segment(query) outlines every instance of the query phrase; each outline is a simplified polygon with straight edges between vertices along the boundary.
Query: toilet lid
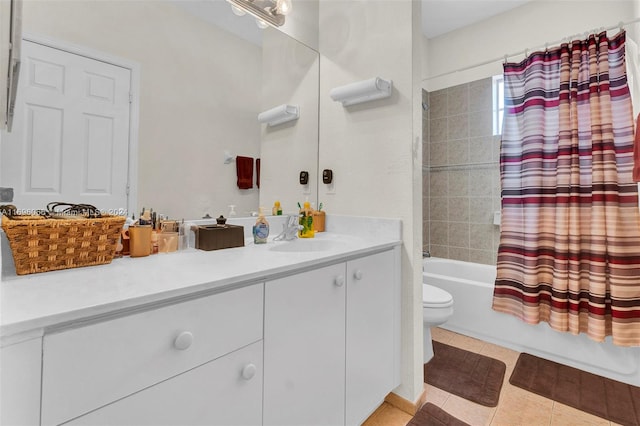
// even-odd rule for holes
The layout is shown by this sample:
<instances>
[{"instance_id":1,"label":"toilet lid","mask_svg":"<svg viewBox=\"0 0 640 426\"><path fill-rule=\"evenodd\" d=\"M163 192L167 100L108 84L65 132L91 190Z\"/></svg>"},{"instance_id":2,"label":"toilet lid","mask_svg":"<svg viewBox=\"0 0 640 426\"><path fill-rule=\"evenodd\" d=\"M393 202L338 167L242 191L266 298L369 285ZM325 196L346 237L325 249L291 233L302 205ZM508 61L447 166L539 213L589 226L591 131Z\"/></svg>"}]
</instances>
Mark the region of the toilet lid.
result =
<instances>
[{"instance_id":1,"label":"toilet lid","mask_svg":"<svg viewBox=\"0 0 640 426\"><path fill-rule=\"evenodd\" d=\"M423 284L423 306L436 307L447 307L453 305L453 299L451 295L447 292L437 287L430 285Z\"/></svg>"}]
</instances>

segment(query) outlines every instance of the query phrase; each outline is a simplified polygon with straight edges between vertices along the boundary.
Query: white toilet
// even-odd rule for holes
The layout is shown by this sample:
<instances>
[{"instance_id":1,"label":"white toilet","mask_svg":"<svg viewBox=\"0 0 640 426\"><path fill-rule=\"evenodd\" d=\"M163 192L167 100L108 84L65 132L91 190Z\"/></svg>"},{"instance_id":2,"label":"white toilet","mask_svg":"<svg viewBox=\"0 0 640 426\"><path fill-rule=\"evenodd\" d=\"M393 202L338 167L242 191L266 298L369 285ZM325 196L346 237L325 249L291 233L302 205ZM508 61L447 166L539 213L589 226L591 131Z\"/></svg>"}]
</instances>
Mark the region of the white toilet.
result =
<instances>
[{"instance_id":1,"label":"white toilet","mask_svg":"<svg viewBox=\"0 0 640 426\"><path fill-rule=\"evenodd\" d=\"M453 298L451 294L437 287L431 285L423 284L423 329L424 363L427 363L434 355L431 333L431 327L437 326L443 324L450 318L453 313Z\"/></svg>"}]
</instances>

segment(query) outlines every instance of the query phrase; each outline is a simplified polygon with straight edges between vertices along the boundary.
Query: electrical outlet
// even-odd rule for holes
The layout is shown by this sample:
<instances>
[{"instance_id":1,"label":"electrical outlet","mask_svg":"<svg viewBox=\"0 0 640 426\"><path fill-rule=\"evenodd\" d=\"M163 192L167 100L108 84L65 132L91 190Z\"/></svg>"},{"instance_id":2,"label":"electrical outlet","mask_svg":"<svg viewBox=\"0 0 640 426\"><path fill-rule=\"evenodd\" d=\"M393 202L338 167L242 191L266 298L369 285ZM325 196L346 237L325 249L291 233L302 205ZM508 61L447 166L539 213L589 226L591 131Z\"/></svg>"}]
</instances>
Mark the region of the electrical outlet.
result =
<instances>
[{"instance_id":1,"label":"electrical outlet","mask_svg":"<svg viewBox=\"0 0 640 426\"><path fill-rule=\"evenodd\" d=\"M498 226L501 225L501 211L495 211L493 214L493 224Z\"/></svg>"},{"instance_id":2,"label":"electrical outlet","mask_svg":"<svg viewBox=\"0 0 640 426\"><path fill-rule=\"evenodd\" d=\"M326 194L334 194L336 193L335 186L335 179L331 184L327 184L326 187Z\"/></svg>"}]
</instances>

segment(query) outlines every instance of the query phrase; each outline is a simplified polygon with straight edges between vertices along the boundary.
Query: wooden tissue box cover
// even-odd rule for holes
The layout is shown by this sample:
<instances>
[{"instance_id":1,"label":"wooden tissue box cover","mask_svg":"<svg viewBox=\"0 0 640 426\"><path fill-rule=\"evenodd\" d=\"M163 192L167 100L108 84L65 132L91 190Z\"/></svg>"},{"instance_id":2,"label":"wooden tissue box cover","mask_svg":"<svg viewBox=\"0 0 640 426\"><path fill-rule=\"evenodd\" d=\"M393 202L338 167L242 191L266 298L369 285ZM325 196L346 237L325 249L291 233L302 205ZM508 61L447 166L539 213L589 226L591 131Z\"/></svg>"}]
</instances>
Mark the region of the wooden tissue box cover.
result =
<instances>
[{"instance_id":1,"label":"wooden tissue box cover","mask_svg":"<svg viewBox=\"0 0 640 426\"><path fill-rule=\"evenodd\" d=\"M196 248L207 251L236 247L244 247L244 230L243 226L224 224L226 225L208 225L198 226L196 229Z\"/></svg>"}]
</instances>

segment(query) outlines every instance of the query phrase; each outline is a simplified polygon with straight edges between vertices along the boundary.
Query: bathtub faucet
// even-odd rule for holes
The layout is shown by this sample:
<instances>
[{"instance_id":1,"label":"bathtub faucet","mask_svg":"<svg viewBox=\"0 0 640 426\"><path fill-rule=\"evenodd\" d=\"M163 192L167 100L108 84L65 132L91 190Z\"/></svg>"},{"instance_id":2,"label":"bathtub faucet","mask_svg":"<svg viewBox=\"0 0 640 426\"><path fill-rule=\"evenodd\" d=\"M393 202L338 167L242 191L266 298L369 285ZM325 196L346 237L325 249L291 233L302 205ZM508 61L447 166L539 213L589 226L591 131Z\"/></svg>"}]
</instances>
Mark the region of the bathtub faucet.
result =
<instances>
[{"instance_id":1,"label":"bathtub faucet","mask_svg":"<svg viewBox=\"0 0 640 426\"><path fill-rule=\"evenodd\" d=\"M431 256L429 251L423 251L422 254L423 258L430 258Z\"/></svg>"}]
</instances>

